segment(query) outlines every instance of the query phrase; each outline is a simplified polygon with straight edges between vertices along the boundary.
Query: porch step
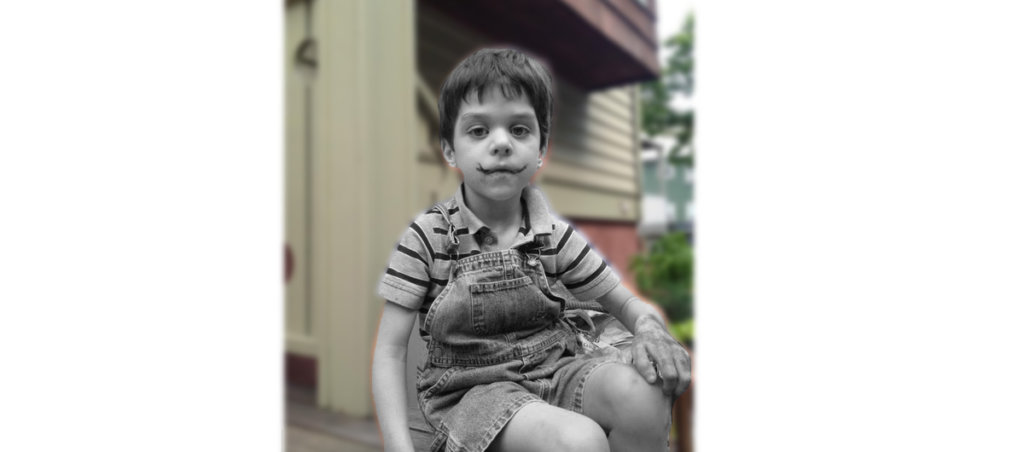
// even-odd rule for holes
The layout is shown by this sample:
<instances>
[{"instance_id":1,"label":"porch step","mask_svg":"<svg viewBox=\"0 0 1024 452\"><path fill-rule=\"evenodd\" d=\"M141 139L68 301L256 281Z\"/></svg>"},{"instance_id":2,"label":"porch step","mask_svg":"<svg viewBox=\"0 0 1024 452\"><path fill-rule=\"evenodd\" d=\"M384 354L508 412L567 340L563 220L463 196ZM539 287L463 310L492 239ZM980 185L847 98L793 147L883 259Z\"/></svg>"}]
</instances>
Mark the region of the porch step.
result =
<instances>
[{"instance_id":1,"label":"porch step","mask_svg":"<svg viewBox=\"0 0 1024 452\"><path fill-rule=\"evenodd\" d=\"M314 390L290 385L286 388L286 452L319 452L335 451L376 452L383 451L375 421L371 419L361 419L319 408L316 403Z\"/></svg>"}]
</instances>

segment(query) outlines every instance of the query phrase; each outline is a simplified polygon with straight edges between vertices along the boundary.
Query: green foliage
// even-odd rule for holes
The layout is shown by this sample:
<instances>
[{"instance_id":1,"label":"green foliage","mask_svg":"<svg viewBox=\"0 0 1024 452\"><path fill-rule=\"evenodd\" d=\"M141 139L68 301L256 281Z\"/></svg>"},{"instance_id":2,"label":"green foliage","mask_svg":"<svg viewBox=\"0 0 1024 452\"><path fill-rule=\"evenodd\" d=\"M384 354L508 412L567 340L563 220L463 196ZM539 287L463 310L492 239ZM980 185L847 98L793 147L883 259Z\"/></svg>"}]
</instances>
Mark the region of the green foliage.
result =
<instances>
[{"instance_id":1,"label":"green foliage","mask_svg":"<svg viewBox=\"0 0 1024 452\"><path fill-rule=\"evenodd\" d=\"M680 322L672 322L669 326L669 331L676 340L686 344L692 345L694 336L694 331L695 327L694 320L691 316L691 318Z\"/></svg>"},{"instance_id":2,"label":"green foliage","mask_svg":"<svg viewBox=\"0 0 1024 452\"><path fill-rule=\"evenodd\" d=\"M691 13L686 19L681 30L663 43L672 52L658 79L641 84L642 120L642 128L647 136L653 136L669 134L675 136L675 144L669 152L670 160L674 163L683 163L690 167L694 164L692 154L685 156L681 155L681 149L692 145L694 122L694 111L677 111L670 104L671 97L677 93L691 95L694 88L693 70L694 66L693 50L694 38L694 18Z\"/></svg>"},{"instance_id":3,"label":"green foliage","mask_svg":"<svg viewBox=\"0 0 1024 452\"><path fill-rule=\"evenodd\" d=\"M640 84L640 95L642 112L641 125L646 135L653 136L661 134L667 130L676 122L678 113L669 107L669 93L661 78Z\"/></svg>"},{"instance_id":4,"label":"green foliage","mask_svg":"<svg viewBox=\"0 0 1024 452\"><path fill-rule=\"evenodd\" d=\"M693 272L693 251L685 234L681 232L673 232L662 237L652 245L650 251L634 257L629 267L636 277L638 289L652 301L660 305L672 321L685 321L693 318L692 302Z\"/></svg>"},{"instance_id":5,"label":"green foliage","mask_svg":"<svg viewBox=\"0 0 1024 452\"><path fill-rule=\"evenodd\" d=\"M693 73L694 63L693 53L694 35L694 18L691 12L687 17L681 30L676 34L668 38L664 44L672 50L663 73L666 86L670 91L679 91L689 96L693 93L694 83Z\"/></svg>"},{"instance_id":6,"label":"green foliage","mask_svg":"<svg viewBox=\"0 0 1024 452\"><path fill-rule=\"evenodd\" d=\"M661 136L672 136L675 142L669 152L669 162L690 167L694 166L693 137L695 115L692 110L680 111L671 105L671 99L677 95L691 96L694 88L694 17L690 13L679 31L664 42L670 54L658 79L642 84L640 88L642 116L641 123L643 131L648 137ZM638 289L654 302L663 308L671 321L669 330L681 342L692 344L694 327L693 316L693 252L685 233L678 232L666 235L653 244L649 252L635 257L630 267L636 277ZM692 150L686 155L681 155L684 148Z\"/></svg>"}]
</instances>

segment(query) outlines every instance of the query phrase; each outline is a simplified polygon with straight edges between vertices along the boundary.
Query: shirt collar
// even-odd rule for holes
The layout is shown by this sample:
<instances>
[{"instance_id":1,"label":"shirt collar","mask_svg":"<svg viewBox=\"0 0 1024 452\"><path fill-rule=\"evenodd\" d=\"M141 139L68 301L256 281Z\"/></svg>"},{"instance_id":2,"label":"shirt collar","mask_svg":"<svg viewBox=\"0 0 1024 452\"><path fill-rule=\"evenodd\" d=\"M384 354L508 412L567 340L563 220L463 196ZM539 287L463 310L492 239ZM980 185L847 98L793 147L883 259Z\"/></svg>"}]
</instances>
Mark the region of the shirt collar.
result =
<instances>
[{"instance_id":1,"label":"shirt collar","mask_svg":"<svg viewBox=\"0 0 1024 452\"><path fill-rule=\"evenodd\" d=\"M554 232L554 223L550 213L549 204L540 190L531 184L523 189L521 200L525 207L522 225L526 230L527 237L534 235L550 234ZM459 212L458 218L462 224L454 224L458 228L465 227L471 235L476 233L486 226L467 206L464 193L465 189L464 184L460 184L455 197Z\"/></svg>"},{"instance_id":2,"label":"shirt collar","mask_svg":"<svg viewBox=\"0 0 1024 452\"><path fill-rule=\"evenodd\" d=\"M465 199L465 189L464 184L460 184L456 194L456 200L459 211L459 218L463 224L456 224L456 228L463 227L467 228L470 234L473 235L477 233L481 228L487 226L467 207L467 203Z\"/></svg>"},{"instance_id":3,"label":"shirt collar","mask_svg":"<svg viewBox=\"0 0 1024 452\"><path fill-rule=\"evenodd\" d=\"M525 202L527 215L526 220L526 226L529 232L537 234L552 234L554 231L554 222L551 216L549 204L541 191L534 186L530 185L523 190L522 198Z\"/></svg>"}]
</instances>

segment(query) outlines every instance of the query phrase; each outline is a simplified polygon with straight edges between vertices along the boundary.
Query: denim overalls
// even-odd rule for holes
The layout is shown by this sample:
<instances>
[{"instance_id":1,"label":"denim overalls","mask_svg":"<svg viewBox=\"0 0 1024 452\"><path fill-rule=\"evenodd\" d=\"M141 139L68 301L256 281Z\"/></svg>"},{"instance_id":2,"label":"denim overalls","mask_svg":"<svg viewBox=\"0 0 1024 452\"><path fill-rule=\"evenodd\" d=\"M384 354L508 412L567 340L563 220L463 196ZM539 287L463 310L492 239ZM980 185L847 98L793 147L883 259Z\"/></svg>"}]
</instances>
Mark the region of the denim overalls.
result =
<instances>
[{"instance_id":1,"label":"denim overalls","mask_svg":"<svg viewBox=\"0 0 1024 452\"><path fill-rule=\"evenodd\" d=\"M584 382L594 369L615 359L608 355L583 356L574 327L563 317L566 299L552 291L538 255L546 235L532 242L514 249L486 252L462 258L453 264L447 285L431 305L425 317L423 328L430 336L426 361L418 370L416 386L419 404L427 421L436 431L431 451L483 451L518 410L527 403L543 402L581 413ZM447 208L439 209L451 229L448 238L450 246L459 244Z\"/></svg>"}]
</instances>

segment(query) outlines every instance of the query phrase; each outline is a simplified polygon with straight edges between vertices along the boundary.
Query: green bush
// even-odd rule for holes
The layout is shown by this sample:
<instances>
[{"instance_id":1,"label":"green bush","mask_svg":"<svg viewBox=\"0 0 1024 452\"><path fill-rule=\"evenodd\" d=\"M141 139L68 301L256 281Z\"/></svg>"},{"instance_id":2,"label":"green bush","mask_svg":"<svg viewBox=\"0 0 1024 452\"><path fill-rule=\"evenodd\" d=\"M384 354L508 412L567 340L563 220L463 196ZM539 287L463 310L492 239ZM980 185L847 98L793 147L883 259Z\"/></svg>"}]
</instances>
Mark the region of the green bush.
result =
<instances>
[{"instance_id":1,"label":"green bush","mask_svg":"<svg viewBox=\"0 0 1024 452\"><path fill-rule=\"evenodd\" d=\"M630 267L636 278L638 289L651 301L656 303L662 307L672 322L683 322L693 318L692 298L693 274L693 251L685 234L681 232L673 232L662 237L653 243L649 251L634 257Z\"/></svg>"},{"instance_id":2,"label":"green bush","mask_svg":"<svg viewBox=\"0 0 1024 452\"><path fill-rule=\"evenodd\" d=\"M681 322L674 322L669 325L670 332L675 339L683 343L692 345L694 336L694 318L689 319Z\"/></svg>"}]
</instances>

